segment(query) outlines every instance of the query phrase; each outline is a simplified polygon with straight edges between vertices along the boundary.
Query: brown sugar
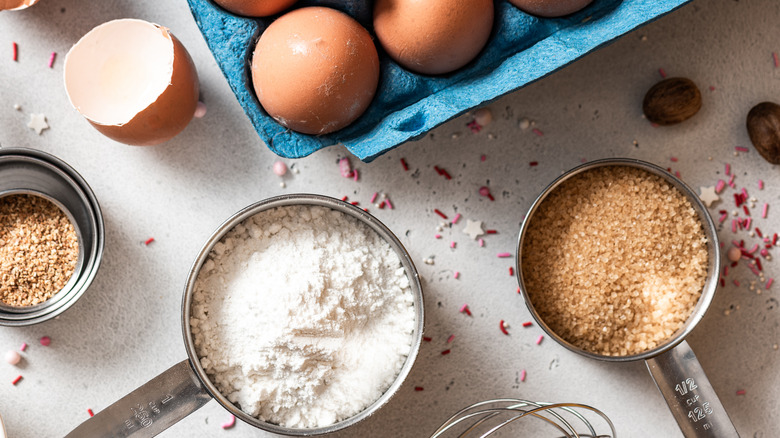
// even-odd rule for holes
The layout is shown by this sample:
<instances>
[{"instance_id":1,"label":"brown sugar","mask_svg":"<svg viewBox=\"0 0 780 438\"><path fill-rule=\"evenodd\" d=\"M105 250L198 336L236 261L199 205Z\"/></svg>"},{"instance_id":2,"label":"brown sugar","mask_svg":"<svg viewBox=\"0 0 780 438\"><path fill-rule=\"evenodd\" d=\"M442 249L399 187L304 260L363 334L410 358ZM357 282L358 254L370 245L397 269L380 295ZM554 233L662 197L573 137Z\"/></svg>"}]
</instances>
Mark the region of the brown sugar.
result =
<instances>
[{"instance_id":1,"label":"brown sugar","mask_svg":"<svg viewBox=\"0 0 780 438\"><path fill-rule=\"evenodd\" d=\"M33 195L11 195L0 198L0 304L18 307L25 307L39 304L51 298L63 288L75 270L79 251L77 235L73 226L66 215L53 203L46 199Z\"/></svg>"},{"instance_id":2,"label":"brown sugar","mask_svg":"<svg viewBox=\"0 0 780 438\"><path fill-rule=\"evenodd\" d=\"M605 166L586 171L567 180L549 194L535 213L525 234L522 250L522 269L526 290L535 309L550 328L569 343L585 350L601 355L620 356L636 354L659 346L683 326L701 295L708 269L708 251L702 225L693 207L681 192L661 178L641 169L625 166Z\"/></svg>"}]
</instances>

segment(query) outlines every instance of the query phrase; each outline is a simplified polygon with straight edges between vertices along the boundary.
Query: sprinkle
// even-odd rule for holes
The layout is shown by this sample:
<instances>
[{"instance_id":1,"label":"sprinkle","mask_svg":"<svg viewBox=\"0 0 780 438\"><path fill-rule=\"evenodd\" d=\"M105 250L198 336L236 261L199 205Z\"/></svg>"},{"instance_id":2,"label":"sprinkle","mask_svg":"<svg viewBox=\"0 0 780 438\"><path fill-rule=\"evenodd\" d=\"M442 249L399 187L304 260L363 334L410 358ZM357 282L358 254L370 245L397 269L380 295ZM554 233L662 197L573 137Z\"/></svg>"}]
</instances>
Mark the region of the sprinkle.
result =
<instances>
[{"instance_id":1,"label":"sprinkle","mask_svg":"<svg viewBox=\"0 0 780 438\"><path fill-rule=\"evenodd\" d=\"M767 203L764 203L762 210L762 218L766 218L767 217L768 205Z\"/></svg>"},{"instance_id":2,"label":"sprinkle","mask_svg":"<svg viewBox=\"0 0 780 438\"><path fill-rule=\"evenodd\" d=\"M359 201L353 201L349 203L354 206L358 206L359 205Z\"/></svg>"},{"instance_id":3,"label":"sprinkle","mask_svg":"<svg viewBox=\"0 0 780 438\"><path fill-rule=\"evenodd\" d=\"M454 276L455 279L458 279L460 274L459 275L459 271L455 271L453 276Z\"/></svg>"},{"instance_id":4,"label":"sprinkle","mask_svg":"<svg viewBox=\"0 0 780 438\"><path fill-rule=\"evenodd\" d=\"M759 271L763 271L762 265L759 258L757 258L754 260Z\"/></svg>"},{"instance_id":5,"label":"sprinkle","mask_svg":"<svg viewBox=\"0 0 780 438\"><path fill-rule=\"evenodd\" d=\"M774 233L772 241L772 245L775 245L777 241L778 237L778 234L776 233Z\"/></svg>"},{"instance_id":6,"label":"sprinkle","mask_svg":"<svg viewBox=\"0 0 780 438\"><path fill-rule=\"evenodd\" d=\"M763 237L763 235L761 231L757 226L755 229L756 234L761 238Z\"/></svg>"},{"instance_id":7,"label":"sprinkle","mask_svg":"<svg viewBox=\"0 0 780 438\"><path fill-rule=\"evenodd\" d=\"M523 382L525 381L526 377L526 371L524 368L521 372L520 381Z\"/></svg>"},{"instance_id":8,"label":"sprinkle","mask_svg":"<svg viewBox=\"0 0 780 438\"><path fill-rule=\"evenodd\" d=\"M733 188L735 187L734 180L736 175L734 174L732 174L729 180L728 185L732 187Z\"/></svg>"},{"instance_id":9,"label":"sprinkle","mask_svg":"<svg viewBox=\"0 0 780 438\"><path fill-rule=\"evenodd\" d=\"M486 234L497 234L497 230L491 229L485 231Z\"/></svg>"},{"instance_id":10,"label":"sprinkle","mask_svg":"<svg viewBox=\"0 0 780 438\"><path fill-rule=\"evenodd\" d=\"M709 88L710 91L715 91L716 88L714 86L710 85Z\"/></svg>"},{"instance_id":11,"label":"sprinkle","mask_svg":"<svg viewBox=\"0 0 780 438\"><path fill-rule=\"evenodd\" d=\"M87 409L87 411L90 417L93 417L94 415L94 411L93 413L92 409Z\"/></svg>"},{"instance_id":12,"label":"sprinkle","mask_svg":"<svg viewBox=\"0 0 780 438\"><path fill-rule=\"evenodd\" d=\"M431 342L432 340L432 338L430 337L423 337L423 340L426 342Z\"/></svg>"},{"instance_id":13,"label":"sprinkle","mask_svg":"<svg viewBox=\"0 0 780 438\"><path fill-rule=\"evenodd\" d=\"M529 166L532 167L538 166L538 162L537 161L533 161L529 163Z\"/></svg>"},{"instance_id":14,"label":"sprinkle","mask_svg":"<svg viewBox=\"0 0 780 438\"><path fill-rule=\"evenodd\" d=\"M724 274L722 275L727 276L728 274L728 266L725 266L724 269Z\"/></svg>"},{"instance_id":15,"label":"sprinkle","mask_svg":"<svg viewBox=\"0 0 780 438\"><path fill-rule=\"evenodd\" d=\"M478 133L481 131L482 127L476 120L474 120L466 124L466 126L473 132L471 133Z\"/></svg>"},{"instance_id":16,"label":"sprinkle","mask_svg":"<svg viewBox=\"0 0 780 438\"><path fill-rule=\"evenodd\" d=\"M459 213L453 218L452 222L453 224L457 224L457 223L461 217L461 214Z\"/></svg>"},{"instance_id":17,"label":"sprinkle","mask_svg":"<svg viewBox=\"0 0 780 438\"><path fill-rule=\"evenodd\" d=\"M405 159L403 158L401 158L400 161L402 166L404 170L404 171L408 171L409 169L408 165Z\"/></svg>"},{"instance_id":18,"label":"sprinkle","mask_svg":"<svg viewBox=\"0 0 780 438\"><path fill-rule=\"evenodd\" d=\"M450 335L446 342L449 344L450 343L452 343L455 338L455 335L453 334L451 335Z\"/></svg>"},{"instance_id":19,"label":"sprinkle","mask_svg":"<svg viewBox=\"0 0 780 438\"><path fill-rule=\"evenodd\" d=\"M228 420L225 422L221 424L221 428L224 429L229 429L233 427L235 425L236 419L235 415L231 414Z\"/></svg>"},{"instance_id":20,"label":"sprinkle","mask_svg":"<svg viewBox=\"0 0 780 438\"><path fill-rule=\"evenodd\" d=\"M749 152L749 149L747 147L741 146L736 146L735 149L738 152Z\"/></svg>"},{"instance_id":21,"label":"sprinkle","mask_svg":"<svg viewBox=\"0 0 780 438\"><path fill-rule=\"evenodd\" d=\"M484 246L484 239L480 238L478 241L479 246L482 247Z\"/></svg>"},{"instance_id":22,"label":"sprinkle","mask_svg":"<svg viewBox=\"0 0 780 438\"><path fill-rule=\"evenodd\" d=\"M501 331L504 335L509 335L509 333L506 329L505 322L504 320L500 320L499 327Z\"/></svg>"},{"instance_id":23,"label":"sprinkle","mask_svg":"<svg viewBox=\"0 0 780 438\"><path fill-rule=\"evenodd\" d=\"M12 383L14 386L18 384L22 379L22 377L23 376L19 375L12 381Z\"/></svg>"},{"instance_id":24,"label":"sprinkle","mask_svg":"<svg viewBox=\"0 0 780 438\"><path fill-rule=\"evenodd\" d=\"M759 244L755 244L755 245L752 249L748 251L750 255L756 252L759 248Z\"/></svg>"},{"instance_id":25,"label":"sprinkle","mask_svg":"<svg viewBox=\"0 0 780 438\"><path fill-rule=\"evenodd\" d=\"M663 68L659 68L658 71L660 75L662 78L666 78L668 76Z\"/></svg>"},{"instance_id":26,"label":"sprinkle","mask_svg":"<svg viewBox=\"0 0 780 438\"><path fill-rule=\"evenodd\" d=\"M15 61L19 60L18 59L18 46L16 42L12 42L13 54L12 60Z\"/></svg>"},{"instance_id":27,"label":"sprinkle","mask_svg":"<svg viewBox=\"0 0 780 438\"><path fill-rule=\"evenodd\" d=\"M454 249L456 247L456 243L455 241L451 241L450 246L450 248Z\"/></svg>"},{"instance_id":28,"label":"sprinkle","mask_svg":"<svg viewBox=\"0 0 780 438\"><path fill-rule=\"evenodd\" d=\"M486 155L484 154L482 154L480 158L480 159L483 163L486 159Z\"/></svg>"},{"instance_id":29,"label":"sprinkle","mask_svg":"<svg viewBox=\"0 0 780 438\"><path fill-rule=\"evenodd\" d=\"M460 313L465 313L470 316L472 315L472 314L467 304L464 304L460 309Z\"/></svg>"},{"instance_id":30,"label":"sprinkle","mask_svg":"<svg viewBox=\"0 0 780 438\"><path fill-rule=\"evenodd\" d=\"M721 179L719 179L716 185L715 190L718 194L725 188L726 184L726 182Z\"/></svg>"},{"instance_id":31,"label":"sprinkle","mask_svg":"<svg viewBox=\"0 0 780 438\"><path fill-rule=\"evenodd\" d=\"M449 349L443 351L442 350L441 355L447 355L452 351Z\"/></svg>"},{"instance_id":32,"label":"sprinkle","mask_svg":"<svg viewBox=\"0 0 780 438\"><path fill-rule=\"evenodd\" d=\"M50 337L46 336L44 336L40 338L40 344L43 346L49 346L51 342L51 341Z\"/></svg>"},{"instance_id":33,"label":"sprinkle","mask_svg":"<svg viewBox=\"0 0 780 438\"><path fill-rule=\"evenodd\" d=\"M480 187L478 193L482 196L488 197L491 201L494 201L494 198L490 192L490 191L489 187L485 186L481 186L483 187Z\"/></svg>"},{"instance_id":34,"label":"sprinkle","mask_svg":"<svg viewBox=\"0 0 780 438\"><path fill-rule=\"evenodd\" d=\"M765 258L767 258L769 255L768 249L764 248L762 250L761 248L760 254Z\"/></svg>"},{"instance_id":35,"label":"sprinkle","mask_svg":"<svg viewBox=\"0 0 780 438\"><path fill-rule=\"evenodd\" d=\"M52 68L53 65L56 57L56 52L52 52L50 56L49 62L48 63L48 67L51 68Z\"/></svg>"},{"instance_id":36,"label":"sprinkle","mask_svg":"<svg viewBox=\"0 0 780 438\"><path fill-rule=\"evenodd\" d=\"M20 347L20 351L24 352L26 349L28 345L26 344L28 343L22 343L22 345Z\"/></svg>"},{"instance_id":37,"label":"sprinkle","mask_svg":"<svg viewBox=\"0 0 780 438\"><path fill-rule=\"evenodd\" d=\"M338 161L338 163L340 172L342 177L348 178L353 177L353 173L349 159L346 157L342 158Z\"/></svg>"},{"instance_id":38,"label":"sprinkle","mask_svg":"<svg viewBox=\"0 0 780 438\"><path fill-rule=\"evenodd\" d=\"M675 171L675 175L678 179L681 178L681 175L679 171Z\"/></svg>"},{"instance_id":39,"label":"sprinkle","mask_svg":"<svg viewBox=\"0 0 780 438\"><path fill-rule=\"evenodd\" d=\"M737 231L737 221L734 219L732 219L732 223L731 230L732 228L732 233L736 233Z\"/></svg>"},{"instance_id":40,"label":"sprinkle","mask_svg":"<svg viewBox=\"0 0 780 438\"><path fill-rule=\"evenodd\" d=\"M440 239L443 237L439 234L436 234L435 237L436 239Z\"/></svg>"},{"instance_id":41,"label":"sprinkle","mask_svg":"<svg viewBox=\"0 0 780 438\"><path fill-rule=\"evenodd\" d=\"M741 390L737 390L736 393L738 395L745 395L746 391L742 389Z\"/></svg>"},{"instance_id":42,"label":"sprinkle","mask_svg":"<svg viewBox=\"0 0 780 438\"><path fill-rule=\"evenodd\" d=\"M349 197L345 195L345 196L342 197L341 200L342 201L346 202L348 198Z\"/></svg>"},{"instance_id":43,"label":"sprinkle","mask_svg":"<svg viewBox=\"0 0 780 438\"><path fill-rule=\"evenodd\" d=\"M748 266L753 273L758 276L760 275L759 271L751 264L748 265Z\"/></svg>"},{"instance_id":44,"label":"sprinkle","mask_svg":"<svg viewBox=\"0 0 780 438\"><path fill-rule=\"evenodd\" d=\"M147 246L151 244L151 243L155 241L156 240L152 237L151 237L145 241L144 244Z\"/></svg>"},{"instance_id":45,"label":"sprinkle","mask_svg":"<svg viewBox=\"0 0 780 438\"><path fill-rule=\"evenodd\" d=\"M373 204L378 196L378 193L376 192L374 192L370 200L370 203Z\"/></svg>"},{"instance_id":46,"label":"sprinkle","mask_svg":"<svg viewBox=\"0 0 780 438\"><path fill-rule=\"evenodd\" d=\"M727 213L722 213L719 219L719 223L721 223L725 221L727 219L728 215Z\"/></svg>"},{"instance_id":47,"label":"sprinkle","mask_svg":"<svg viewBox=\"0 0 780 438\"><path fill-rule=\"evenodd\" d=\"M522 326L526 328L529 327L530 327L534 324L530 321L527 321L523 323L522 322Z\"/></svg>"},{"instance_id":48,"label":"sprinkle","mask_svg":"<svg viewBox=\"0 0 780 438\"><path fill-rule=\"evenodd\" d=\"M773 52L772 55L775 68L776 68L780 67L780 60L778 60L778 56L776 52Z\"/></svg>"},{"instance_id":49,"label":"sprinkle","mask_svg":"<svg viewBox=\"0 0 780 438\"><path fill-rule=\"evenodd\" d=\"M539 336L536 341L536 345L540 345L542 342L544 337L543 335L539 335Z\"/></svg>"},{"instance_id":50,"label":"sprinkle","mask_svg":"<svg viewBox=\"0 0 780 438\"><path fill-rule=\"evenodd\" d=\"M358 181L359 176L358 171L356 168L354 171L353 169L353 179L354 181Z\"/></svg>"},{"instance_id":51,"label":"sprinkle","mask_svg":"<svg viewBox=\"0 0 780 438\"><path fill-rule=\"evenodd\" d=\"M424 388L420 386L416 386L415 388L414 386L414 390L420 392L418 391L423 391L424 389Z\"/></svg>"},{"instance_id":52,"label":"sprinkle","mask_svg":"<svg viewBox=\"0 0 780 438\"><path fill-rule=\"evenodd\" d=\"M743 221L745 230L749 230L752 222L752 218L746 218L744 222Z\"/></svg>"},{"instance_id":53,"label":"sprinkle","mask_svg":"<svg viewBox=\"0 0 780 438\"><path fill-rule=\"evenodd\" d=\"M438 209L434 209L434 212L441 217L446 220L448 217L443 213L439 210Z\"/></svg>"},{"instance_id":54,"label":"sprinkle","mask_svg":"<svg viewBox=\"0 0 780 438\"><path fill-rule=\"evenodd\" d=\"M509 269L509 276L514 276L514 268L510 266Z\"/></svg>"},{"instance_id":55,"label":"sprinkle","mask_svg":"<svg viewBox=\"0 0 780 438\"><path fill-rule=\"evenodd\" d=\"M670 157L670 160L673 162L678 162L678 158L676 157Z\"/></svg>"},{"instance_id":56,"label":"sprinkle","mask_svg":"<svg viewBox=\"0 0 780 438\"><path fill-rule=\"evenodd\" d=\"M725 166L725 174L727 175L731 175L731 165L728 163L726 163Z\"/></svg>"},{"instance_id":57,"label":"sprinkle","mask_svg":"<svg viewBox=\"0 0 780 438\"><path fill-rule=\"evenodd\" d=\"M451 177L447 171L443 169L438 167L439 166L434 166L434 170L440 175L444 176L446 179L450 180L451 178Z\"/></svg>"},{"instance_id":58,"label":"sprinkle","mask_svg":"<svg viewBox=\"0 0 780 438\"><path fill-rule=\"evenodd\" d=\"M765 288L768 289L770 288L774 281L774 279L770 277L766 284Z\"/></svg>"},{"instance_id":59,"label":"sprinkle","mask_svg":"<svg viewBox=\"0 0 780 438\"><path fill-rule=\"evenodd\" d=\"M720 283L721 287L725 287L725 280L724 278L720 278Z\"/></svg>"},{"instance_id":60,"label":"sprinkle","mask_svg":"<svg viewBox=\"0 0 780 438\"><path fill-rule=\"evenodd\" d=\"M385 198L384 201L390 209L394 209L394 207L389 198Z\"/></svg>"},{"instance_id":61,"label":"sprinkle","mask_svg":"<svg viewBox=\"0 0 780 438\"><path fill-rule=\"evenodd\" d=\"M511 253L505 252L503 253L498 253L497 256L499 258L506 258L511 257Z\"/></svg>"},{"instance_id":62,"label":"sprinkle","mask_svg":"<svg viewBox=\"0 0 780 438\"><path fill-rule=\"evenodd\" d=\"M533 128L532 131L535 134L540 137L544 135L542 131L537 128Z\"/></svg>"},{"instance_id":63,"label":"sprinkle","mask_svg":"<svg viewBox=\"0 0 780 438\"><path fill-rule=\"evenodd\" d=\"M733 279L733 284L738 287L740 286L740 285L739 281L735 279L734 281Z\"/></svg>"}]
</instances>

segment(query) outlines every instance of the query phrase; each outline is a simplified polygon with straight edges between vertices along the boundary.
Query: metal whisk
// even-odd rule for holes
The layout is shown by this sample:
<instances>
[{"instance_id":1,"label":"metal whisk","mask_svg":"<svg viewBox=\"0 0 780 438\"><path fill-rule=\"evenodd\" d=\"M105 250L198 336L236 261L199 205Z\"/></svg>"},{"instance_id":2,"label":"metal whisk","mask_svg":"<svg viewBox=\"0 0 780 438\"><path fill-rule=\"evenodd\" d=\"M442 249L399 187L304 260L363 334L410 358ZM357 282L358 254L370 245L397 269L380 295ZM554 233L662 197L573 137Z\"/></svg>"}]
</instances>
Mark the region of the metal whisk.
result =
<instances>
[{"instance_id":1,"label":"metal whisk","mask_svg":"<svg viewBox=\"0 0 780 438\"><path fill-rule=\"evenodd\" d=\"M547 423L557 429L566 438L616 438L616 432L613 423L604 413L590 406L574 403L551 403L535 402L517 399L495 399L476 403L459 411L442 424L433 434L430 438L455 437L478 437L485 438L508 426L526 418L534 418ZM602 418L610 428L611 435L599 435L584 414L586 410ZM585 432L578 432L576 427L584 424Z\"/></svg>"}]
</instances>

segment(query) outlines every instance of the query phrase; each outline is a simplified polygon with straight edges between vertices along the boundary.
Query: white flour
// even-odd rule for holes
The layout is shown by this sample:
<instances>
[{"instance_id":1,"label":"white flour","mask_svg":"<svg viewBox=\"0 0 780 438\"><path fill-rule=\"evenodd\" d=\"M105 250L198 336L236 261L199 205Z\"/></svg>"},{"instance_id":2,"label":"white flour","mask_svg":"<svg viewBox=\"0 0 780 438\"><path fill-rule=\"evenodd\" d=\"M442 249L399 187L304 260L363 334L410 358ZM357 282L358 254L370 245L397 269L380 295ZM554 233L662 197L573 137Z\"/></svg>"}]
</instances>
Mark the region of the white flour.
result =
<instances>
[{"instance_id":1,"label":"white flour","mask_svg":"<svg viewBox=\"0 0 780 438\"><path fill-rule=\"evenodd\" d=\"M380 397L393 382L410 350L415 316L413 299L408 279L398 257L386 241L365 225L342 213L328 208L311 206L289 206L261 212L234 228L213 248L196 281L190 324L197 352L202 366L221 393L245 412L262 420L292 428L306 428L327 426L358 413Z\"/></svg>"}]
</instances>

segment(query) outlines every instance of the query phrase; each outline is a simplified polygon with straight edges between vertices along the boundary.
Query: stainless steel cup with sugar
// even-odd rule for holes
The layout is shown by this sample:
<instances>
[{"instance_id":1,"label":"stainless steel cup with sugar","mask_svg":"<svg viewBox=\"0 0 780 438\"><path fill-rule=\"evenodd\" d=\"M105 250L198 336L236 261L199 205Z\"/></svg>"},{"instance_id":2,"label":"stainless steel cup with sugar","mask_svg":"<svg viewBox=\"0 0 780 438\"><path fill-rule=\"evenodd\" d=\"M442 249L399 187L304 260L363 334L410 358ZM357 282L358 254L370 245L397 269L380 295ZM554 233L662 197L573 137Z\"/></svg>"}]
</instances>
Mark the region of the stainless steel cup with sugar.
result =
<instances>
[{"instance_id":1,"label":"stainless steel cup with sugar","mask_svg":"<svg viewBox=\"0 0 780 438\"><path fill-rule=\"evenodd\" d=\"M710 215L696 194L681 181L655 165L634 159L607 159L588 163L568 171L545 188L531 206L520 228L516 261L519 285L529 311L546 333L561 345L580 355L611 362L644 361L683 433L688 437L726 437L739 436L692 351L684 339L704 316L716 292L720 262L717 232Z\"/></svg>"}]
</instances>

